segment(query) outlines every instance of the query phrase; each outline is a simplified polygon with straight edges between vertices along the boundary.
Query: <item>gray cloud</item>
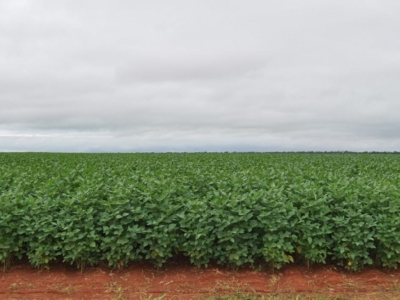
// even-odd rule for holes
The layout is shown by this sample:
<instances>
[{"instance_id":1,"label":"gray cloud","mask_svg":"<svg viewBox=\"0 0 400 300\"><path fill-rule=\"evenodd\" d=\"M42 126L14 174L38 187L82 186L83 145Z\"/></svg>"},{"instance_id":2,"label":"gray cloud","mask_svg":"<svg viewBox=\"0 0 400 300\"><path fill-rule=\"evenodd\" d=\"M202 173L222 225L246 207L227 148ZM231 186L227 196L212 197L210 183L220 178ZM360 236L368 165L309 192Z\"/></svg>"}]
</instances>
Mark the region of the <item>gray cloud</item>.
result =
<instances>
[{"instance_id":1,"label":"gray cloud","mask_svg":"<svg viewBox=\"0 0 400 300\"><path fill-rule=\"evenodd\" d=\"M392 151L400 149L400 86L400 19L400 3L394 0L372 1L260 1L159 1L60 1L6 0L0 3L0 151L195 151L372 150Z\"/></svg>"},{"instance_id":2,"label":"gray cloud","mask_svg":"<svg viewBox=\"0 0 400 300\"><path fill-rule=\"evenodd\" d=\"M256 76L262 70L266 63L260 59L254 59L251 55L247 55L232 57L213 57L215 56L205 57L200 54L194 54L190 53L185 55L187 56L176 54L170 57L151 57L137 58L137 61L131 62L117 70L117 78L121 83L132 84L143 82L151 83L156 82L191 81L205 80L209 81L220 80L233 80L239 77L251 77Z\"/></svg>"}]
</instances>

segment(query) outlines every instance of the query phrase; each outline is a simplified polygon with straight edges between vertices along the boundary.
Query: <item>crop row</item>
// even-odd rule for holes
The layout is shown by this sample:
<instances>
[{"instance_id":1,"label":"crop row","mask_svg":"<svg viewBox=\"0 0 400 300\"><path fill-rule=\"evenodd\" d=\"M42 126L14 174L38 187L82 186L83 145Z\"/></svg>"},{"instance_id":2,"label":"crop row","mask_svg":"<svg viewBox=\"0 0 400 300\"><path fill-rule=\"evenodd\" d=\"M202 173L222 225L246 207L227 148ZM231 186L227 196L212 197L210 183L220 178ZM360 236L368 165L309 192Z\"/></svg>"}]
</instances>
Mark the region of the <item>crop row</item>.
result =
<instances>
[{"instance_id":1,"label":"crop row","mask_svg":"<svg viewBox=\"0 0 400 300\"><path fill-rule=\"evenodd\" d=\"M233 266L267 264L276 269L293 262L306 264L333 263L351 270L357 270L372 264L395 269L400 261L400 160L398 156L380 155L208 154L142 154L130 155L2 154L0 170L0 261L6 270L14 259L26 257L34 267L48 267L52 261L61 261L76 265L79 269L105 261L112 267L119 267L140 261L151 261L157 268L178 255L185 255L196 266L206 266L211 263Z\"/></svg>"}]
</instances>

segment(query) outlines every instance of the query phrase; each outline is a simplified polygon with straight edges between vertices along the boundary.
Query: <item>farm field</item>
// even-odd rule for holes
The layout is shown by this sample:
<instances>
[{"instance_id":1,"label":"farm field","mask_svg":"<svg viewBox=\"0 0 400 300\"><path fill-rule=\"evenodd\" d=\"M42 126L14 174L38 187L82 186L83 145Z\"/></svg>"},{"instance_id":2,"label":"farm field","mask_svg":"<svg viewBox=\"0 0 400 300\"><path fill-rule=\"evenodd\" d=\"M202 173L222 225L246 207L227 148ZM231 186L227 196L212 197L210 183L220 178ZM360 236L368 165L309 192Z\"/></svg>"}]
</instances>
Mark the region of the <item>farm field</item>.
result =
<instances>
[{"instance_id":1,"label":"farm field","mask_svg":"<svg viewBox=\"0 0 400 300\"><path fill-rule=\"evenodd\" d=\"M1 153L0 158L0 262L5 272L4 279L21 269L28 268L28 272L51 272L52 268L76 269L76 274L86 274L101 267L123 274L141 264L154 267L155 272L164 272L174 261L184 260L186 269L208 272L222 267L226 272L257 272L263 276L283 275L291 270L301 270L306 273L316 268L338 272L382 272L391 283L390 289L396 288L397 268L400 258L400 155L388 154L201 153L191 154L61 154L39 153Z\"/></svg>"},{"instance_id":2,"label":"farm field","mask_svg":"<svg viewBox=\"0 0 400 300\"><path fill-rule=\"evenodd\" d=\"M81 273L71 266L55 264L51 264L50 270L39 270L26 264L14 265L5 273L0 275L0 299L91 299L95 300L99 299L122 300L128 299L151 300L167 299L192 300L315 300L326 300L330 299L339 300L373 300L384 299L389 300L400 299L400 272L396 270L389 271L375 268L367 268L359 272L348 272L332 266L313 266L308 269L306 266L288 265L279 270L255 270L248 268L243 268L236 270L213 265L206 268L197 268L191 265L189 261L176 260L168 262L163 268L157 270L149 263L136 263L120 271L104 267L89 267Z\"/></svg>"}]
</instances>

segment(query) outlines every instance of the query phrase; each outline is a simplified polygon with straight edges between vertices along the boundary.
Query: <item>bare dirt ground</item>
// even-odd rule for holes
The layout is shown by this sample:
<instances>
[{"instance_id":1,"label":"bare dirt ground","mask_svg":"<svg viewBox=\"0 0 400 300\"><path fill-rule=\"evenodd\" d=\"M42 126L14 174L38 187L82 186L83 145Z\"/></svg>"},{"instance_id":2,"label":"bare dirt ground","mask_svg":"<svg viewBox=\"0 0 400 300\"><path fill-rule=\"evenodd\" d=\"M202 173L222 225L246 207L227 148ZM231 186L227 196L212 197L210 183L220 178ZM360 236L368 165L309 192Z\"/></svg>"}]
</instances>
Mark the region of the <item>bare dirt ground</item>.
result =
<instances>
[{"instance_id":1,"label":"bare dirt ground","mask_svg":"<svg viewBox=\"0 0 400 300\"><path fill-rule=\"evenodd\" d=\"M164 299L204 299L210 296L235 294L239 291L255 295L274 295L282 297L290 296L295 297L299 296L316 297L322 296L327 297L339 296L343 299L400 299L400 271L388 271L377 269L366 269L362 272L352 273L337 269L333 267L321 266L310 268L298 266L288 266L279 271L243 269L238 271L214 266L204 269L198 269L192 266L187 262L171 262L163 270L157 270L147 264L137 264L120 271L112 270L105 267L89 268L82 273L72 267L64 265L52 265L50 270L38 270L26 264L15 265L8 271L0 274L0 299L153 299L164 295Z\"/></svg>"}]
</instances>

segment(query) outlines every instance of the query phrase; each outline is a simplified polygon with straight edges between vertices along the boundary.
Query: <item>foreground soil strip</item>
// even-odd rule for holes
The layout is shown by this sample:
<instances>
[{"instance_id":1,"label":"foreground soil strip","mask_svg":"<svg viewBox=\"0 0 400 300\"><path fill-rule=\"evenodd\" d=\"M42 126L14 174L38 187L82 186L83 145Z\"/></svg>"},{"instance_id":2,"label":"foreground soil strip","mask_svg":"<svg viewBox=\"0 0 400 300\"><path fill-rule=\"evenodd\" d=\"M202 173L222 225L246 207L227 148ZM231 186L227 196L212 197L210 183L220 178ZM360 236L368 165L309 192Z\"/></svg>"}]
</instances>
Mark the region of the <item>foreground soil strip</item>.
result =
<instances>
[{"instance_id":1,"label":"foreground soil strip","mask_svg":"<svg viewBox=\"0 0 400 300\"><path fill-rule=\"evenodd\" d=\"M229 295L240 291L252 294L291 296L301 295L308 296L332 296L341 295L349 298L368 299L400 299L400 272L369 269L356 273L345 272L332 267L317 267L310 269L305 267L291 266L279 271L262 270L258 271L248 269L236 271L213 266L206 269L198 269L186 263L172 263L162 270L156 270L151 265L141 264L135 265L121 271L117 271L106 268L92 268L81 273L73 268L62 265L51 266L51 270L40 271L27 265L14 266L7 273L0 273L0 299L149 299L160 296L165 295L165 299L203 299L208 296L215 295Z\"/></svg>"}]
</instances>

